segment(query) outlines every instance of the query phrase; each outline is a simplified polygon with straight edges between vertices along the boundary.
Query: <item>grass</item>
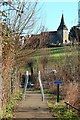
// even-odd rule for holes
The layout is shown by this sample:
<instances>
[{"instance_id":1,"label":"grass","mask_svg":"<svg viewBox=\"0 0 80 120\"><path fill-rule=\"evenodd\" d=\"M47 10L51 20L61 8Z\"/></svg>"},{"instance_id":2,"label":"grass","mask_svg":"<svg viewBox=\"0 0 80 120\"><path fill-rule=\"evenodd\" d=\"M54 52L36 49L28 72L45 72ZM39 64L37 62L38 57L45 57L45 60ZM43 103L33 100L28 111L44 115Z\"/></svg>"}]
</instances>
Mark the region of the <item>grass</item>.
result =
<instances>
[{"instance_id":1,"label":"grass","mask_svg":"<svg viewBox=\"0 0 80 120\"><path fill-rule=\"evenodd\" d=\"M54 116L58 118L60 119L58 120L80 120L80 116L79 118L76 113L71 110L67 109L66 105L64 104L66 103L54 103L48 102L48 106L53 115Z\"/></svg>"},{"instance_id":2,"label":"grass","mask_svg":"<svg viewBox=\"0 0 80 120\"><path fill-rule=\"evenodd\" d=\"M33 56L29 57L34 60L36 64L36 60L37 61L40 59L42 59L40 58L46 56L48 59L53 61L53 59L56 63L58 60L62 60L65 56L66 58L66 56L71 57L75 55L76 55L76 51L80 51L79 50L76 46L76 48L68 46L64 47L57 47L49 48L45 48L37 49L34 54L31 55ZM73 53L74 53L74 54L73 55Z\"/></svg>"},{"instance_id":3,"label":"grass","mask_svg":"<svg viewBox=\"0 0 80 120\"><path fill-rule=\"evenodd\" d=\"M41 56L45 55L45 54L49 56L49 55L54 55L55 56L55 55L63 54L64 53L64 48L61 47L58 47L59 48L55 47L55 48L44 48L44 49L39 49L36 51L35 54L33 54L33 57L36 57L37 58ZM43 51L46 51L46 52ZM47 53L46 52L47 52Z\"/></svg>"},{"instance_id":4,"label":"grass","mask_svg":"<svg viewBox=\"0 0 80 120\"><path fill-rule=\"evenodd\" d=\"M41 90L39 90L31 88L27 88L28 91L35 91L33 92L41 93ZM44 89L44 94L53 94L51 91L45 90Z\"/></svg>"}]
</instances>

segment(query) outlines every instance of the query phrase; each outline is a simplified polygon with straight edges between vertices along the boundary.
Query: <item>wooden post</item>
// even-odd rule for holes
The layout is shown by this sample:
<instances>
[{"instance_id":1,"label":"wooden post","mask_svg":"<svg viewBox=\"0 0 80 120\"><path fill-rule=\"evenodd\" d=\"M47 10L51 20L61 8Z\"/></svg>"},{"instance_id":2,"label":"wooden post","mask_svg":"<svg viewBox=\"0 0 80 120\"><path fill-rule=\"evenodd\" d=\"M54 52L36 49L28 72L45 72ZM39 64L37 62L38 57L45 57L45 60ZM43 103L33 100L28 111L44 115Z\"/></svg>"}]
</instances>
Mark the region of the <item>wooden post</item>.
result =
<instances>
[{"instance_id":1,"label":"wooden post","mask_svg":"<svg viewBox=\"0 0 80 120\"><path fill-rule=\"evenodd\" d=\"M42 100L43 102L44 100L44 93L42 84L41 79L40 72L39 70L38 77L39 81L41 90Z\"/></svg>"}]
</instances>

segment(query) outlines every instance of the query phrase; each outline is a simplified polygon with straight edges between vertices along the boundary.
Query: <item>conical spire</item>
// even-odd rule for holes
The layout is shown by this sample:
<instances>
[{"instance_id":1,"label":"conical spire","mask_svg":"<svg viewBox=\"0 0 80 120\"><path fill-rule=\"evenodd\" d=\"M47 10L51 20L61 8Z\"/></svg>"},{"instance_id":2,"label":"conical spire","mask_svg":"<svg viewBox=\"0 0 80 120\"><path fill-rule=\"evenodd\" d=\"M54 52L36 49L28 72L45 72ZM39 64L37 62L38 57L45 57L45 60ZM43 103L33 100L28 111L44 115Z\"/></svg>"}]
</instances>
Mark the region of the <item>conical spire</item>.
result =
<instances>
[{"instance_id":1,"label":"conical spire","mask_svg":"<svg viewBox=\"0 0 80 120\"><path fill-rule=\"evenodd\" d=\"M64 21L64 17L62 13L62 16L60 24L57 30L68 30L66 26Z\"/></svg>"}]
</instances>

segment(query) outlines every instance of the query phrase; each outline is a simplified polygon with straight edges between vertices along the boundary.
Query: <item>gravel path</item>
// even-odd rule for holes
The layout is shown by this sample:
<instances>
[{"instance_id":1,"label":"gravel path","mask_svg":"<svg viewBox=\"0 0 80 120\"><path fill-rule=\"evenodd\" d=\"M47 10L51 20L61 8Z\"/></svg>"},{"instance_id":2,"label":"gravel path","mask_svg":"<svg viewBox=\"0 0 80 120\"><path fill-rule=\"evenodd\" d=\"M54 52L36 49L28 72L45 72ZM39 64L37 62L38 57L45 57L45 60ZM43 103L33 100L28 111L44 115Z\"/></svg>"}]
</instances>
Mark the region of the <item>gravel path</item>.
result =
<instances>
[{"instance_id":1,"label":"gravel path","mask_svg":"<svg viewBox=\"0 0 80 120\"><path fill-rule=\"evenodd\" d=\"M41 94L34 92L32 92L28 91L27 94L29 95L27 95L25 100L20 101L16 107L13 114L14 116L14 118L53 118L50 112L49 111L47 104L47 97L45 94L45 98L44 103L41 99Z\"/></svg>"}]
</instances>

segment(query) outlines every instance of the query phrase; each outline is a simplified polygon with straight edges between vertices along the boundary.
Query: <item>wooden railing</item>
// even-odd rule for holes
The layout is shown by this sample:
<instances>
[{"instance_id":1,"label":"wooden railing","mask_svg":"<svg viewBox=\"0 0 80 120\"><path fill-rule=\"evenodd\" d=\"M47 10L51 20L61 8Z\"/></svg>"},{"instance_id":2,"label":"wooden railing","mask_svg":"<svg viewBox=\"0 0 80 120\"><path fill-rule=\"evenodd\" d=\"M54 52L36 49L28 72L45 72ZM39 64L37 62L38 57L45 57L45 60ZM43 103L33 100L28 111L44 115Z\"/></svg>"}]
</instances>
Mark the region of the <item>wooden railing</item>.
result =
<instances>
[{"instance_id":1,"label":"wooden railing","mask_svg":"<svg viewBox=\"0 0 80 120\"><path fill-rule=\"evenodd\" d=\"M80 109L79 109L67 102L64 102L67 106L72 108L78 111L79 113L80 111Z\"/></svg>"}]
</instances>

